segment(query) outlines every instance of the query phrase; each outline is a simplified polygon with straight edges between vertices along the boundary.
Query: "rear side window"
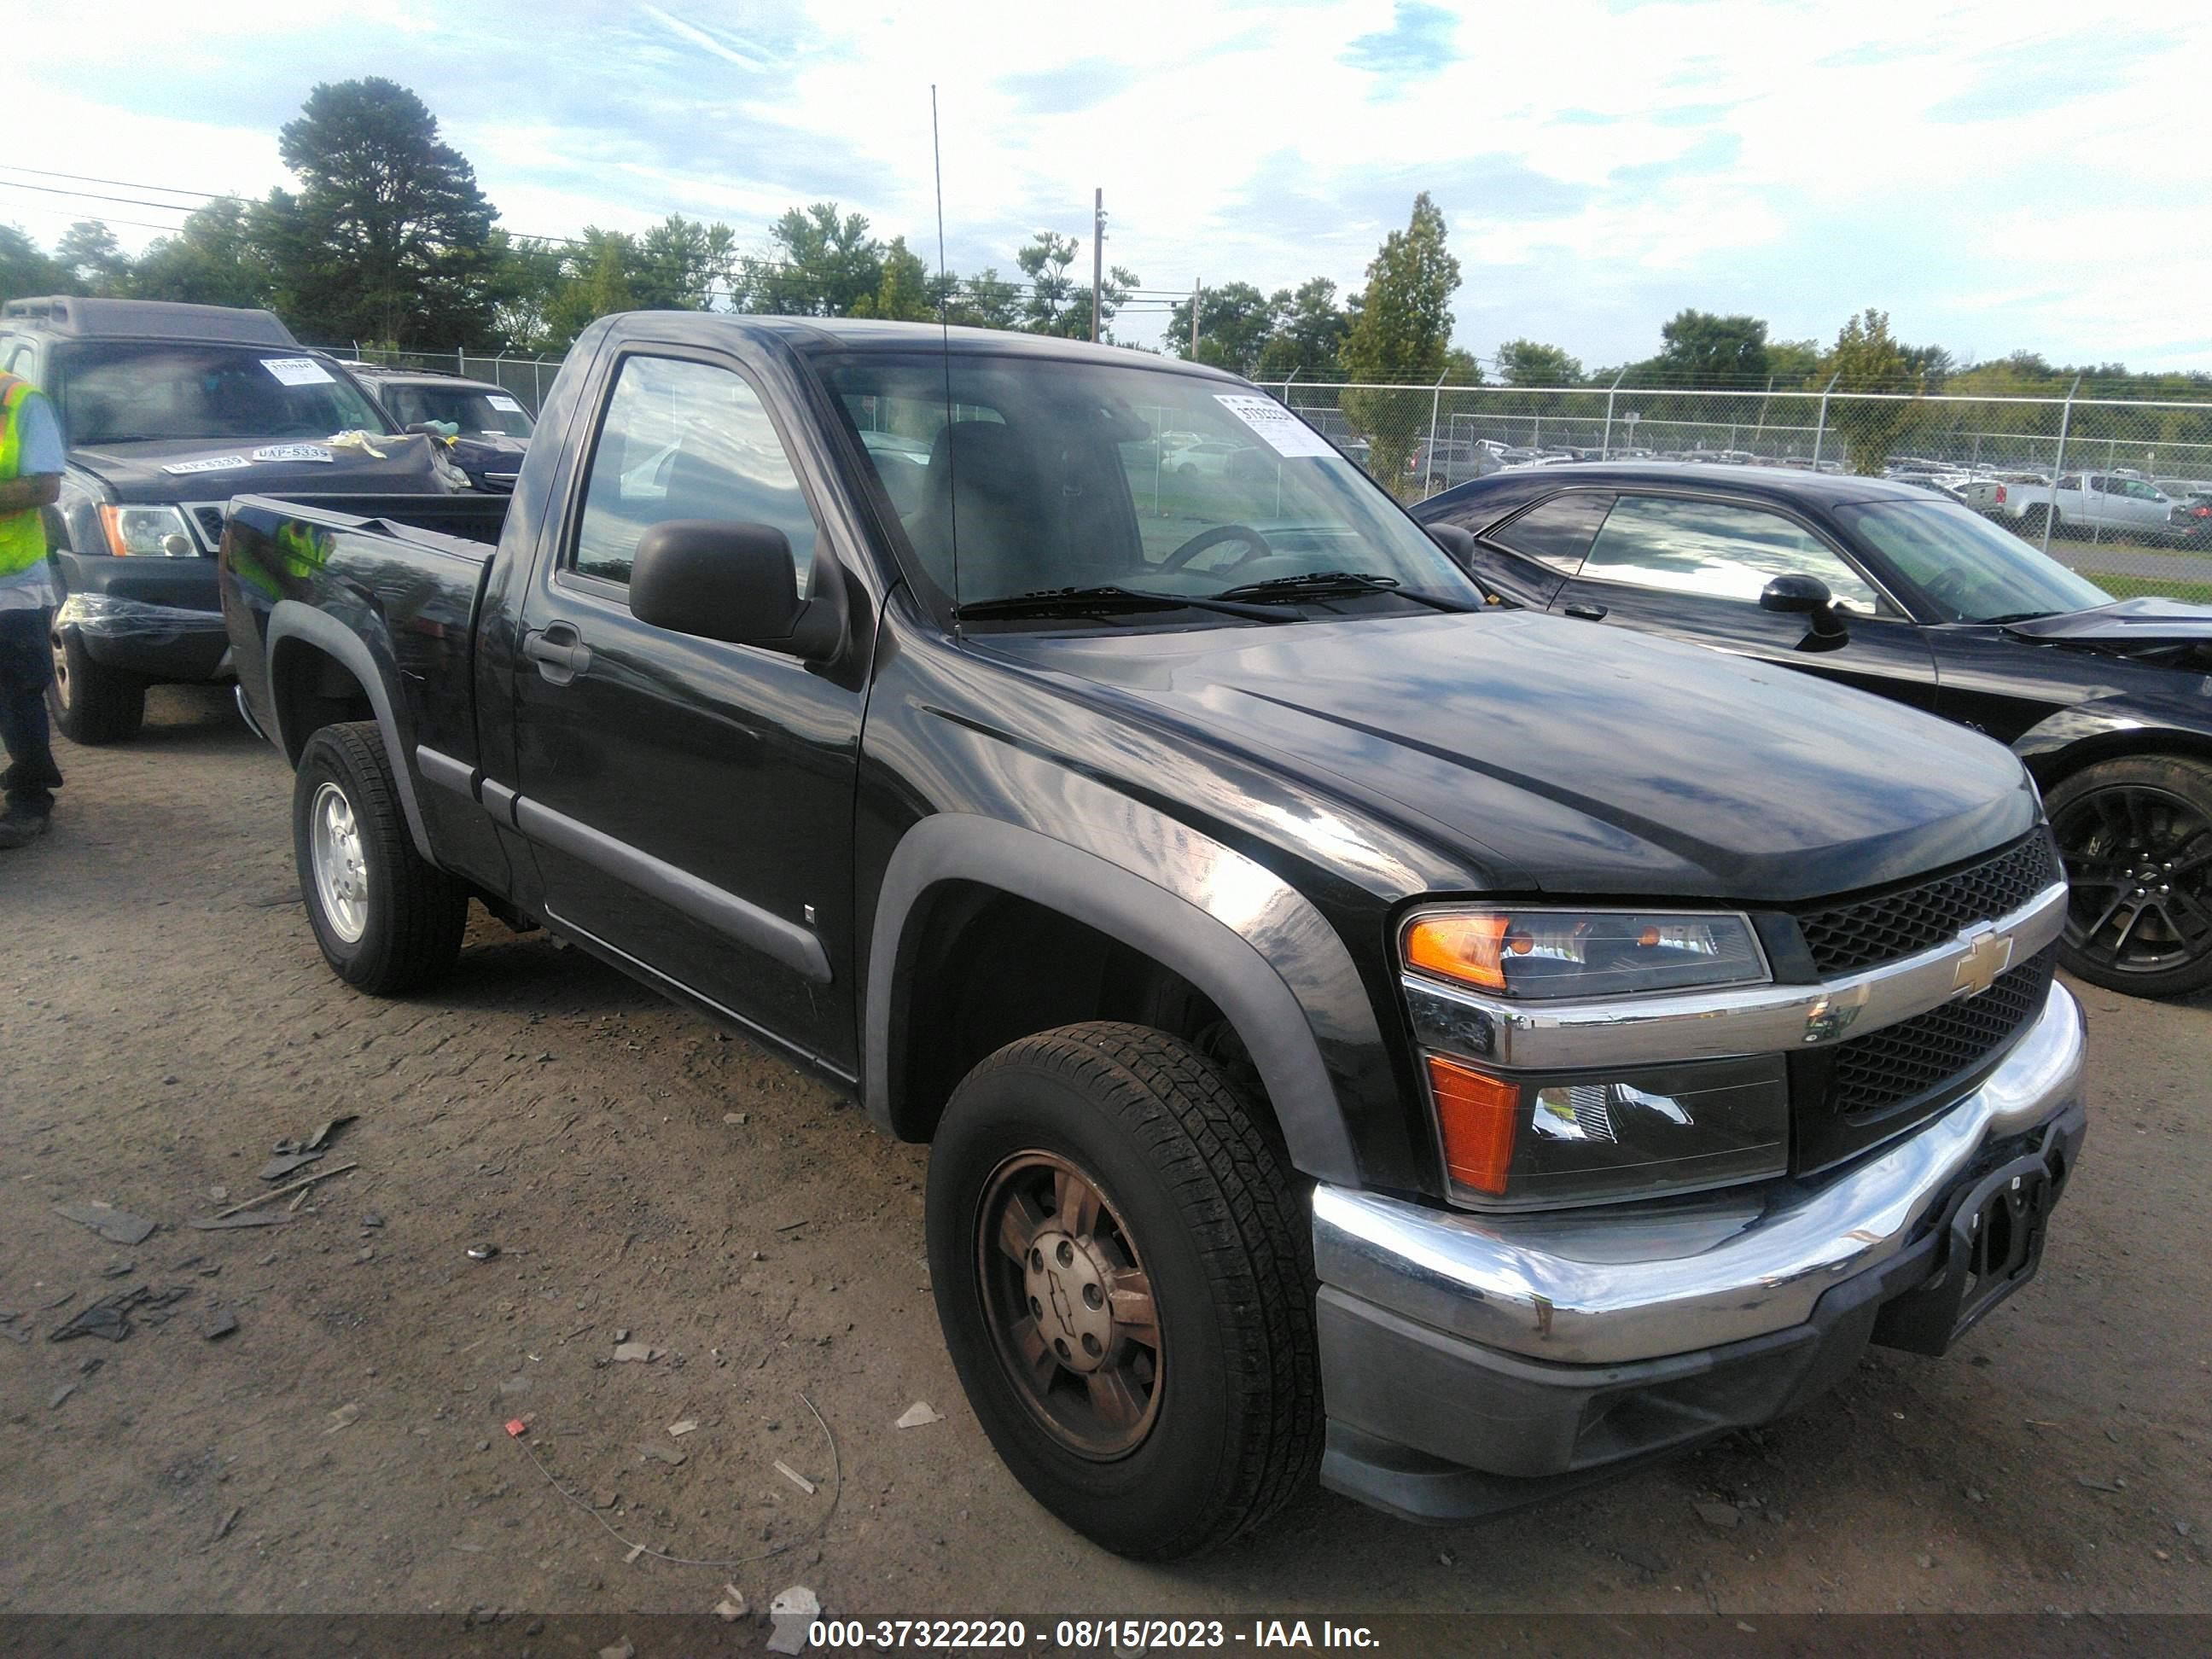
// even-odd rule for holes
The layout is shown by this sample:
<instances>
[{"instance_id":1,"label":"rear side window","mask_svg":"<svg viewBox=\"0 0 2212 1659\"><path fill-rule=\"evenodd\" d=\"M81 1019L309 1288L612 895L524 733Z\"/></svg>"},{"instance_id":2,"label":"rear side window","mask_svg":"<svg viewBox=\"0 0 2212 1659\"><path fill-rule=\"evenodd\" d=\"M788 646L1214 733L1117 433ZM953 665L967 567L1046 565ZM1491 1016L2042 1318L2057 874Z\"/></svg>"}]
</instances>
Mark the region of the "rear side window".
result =
<instances>
[{"instance_id":1,"label":"rear side window","mask_svg":"<svg viewBox=\"0 0 2212 1659\"><path fill-rule=\"evenodd\" d=\"M638 542L648 527L675 520L701 520L764 524L783 531L792 547L800 593L806 592L818 530L797 477L763 404L747 381L730 369L689 361L635 356L623 362L593 455L572 566L578 574L627 585Z\"/></svg>"},{"instance_id":2,"label":"rear side window","mask_svg":"<svg viewBox=\"0 0 2212 1659\"><path fill-rule=\"evenodd\" d=\"M1611 494L1575 492L1554 497L1515 520L1487 538L1498 544L1571 576L1577 570L1614 501Z\"/></svg>"}]
</instances>

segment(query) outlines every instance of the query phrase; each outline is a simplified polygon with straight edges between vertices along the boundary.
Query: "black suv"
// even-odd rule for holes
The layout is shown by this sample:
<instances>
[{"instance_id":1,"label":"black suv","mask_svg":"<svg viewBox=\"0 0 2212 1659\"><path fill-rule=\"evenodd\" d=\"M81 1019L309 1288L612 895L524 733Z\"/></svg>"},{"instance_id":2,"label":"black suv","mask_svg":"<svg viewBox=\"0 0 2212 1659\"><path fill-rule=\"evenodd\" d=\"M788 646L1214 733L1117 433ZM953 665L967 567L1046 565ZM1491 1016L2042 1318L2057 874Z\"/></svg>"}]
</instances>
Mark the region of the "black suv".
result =
<instances>
[{"instance_id":1,"label":"black suv","mask_svg":"<svg viewBox=\"0 0 2212 1659\"><path fill-rule=\"evenodd\" d=\"M60 600L52 635L56 674L49 701L58 726L81 744L118 741L137 732L149 684L217 681L230 678L230 653L217 597L214 561L230 497L242 489L317 493L350 489L405 494L447 494L458 481L427 440L383 438L398 428L357 381L332 357L302 347L272 313L171 303L59 296L9 301L0 311L0 368L37 383L54 401L69 449L59 501L46 513L52 570Z\"/></svg>"}]
</instances>

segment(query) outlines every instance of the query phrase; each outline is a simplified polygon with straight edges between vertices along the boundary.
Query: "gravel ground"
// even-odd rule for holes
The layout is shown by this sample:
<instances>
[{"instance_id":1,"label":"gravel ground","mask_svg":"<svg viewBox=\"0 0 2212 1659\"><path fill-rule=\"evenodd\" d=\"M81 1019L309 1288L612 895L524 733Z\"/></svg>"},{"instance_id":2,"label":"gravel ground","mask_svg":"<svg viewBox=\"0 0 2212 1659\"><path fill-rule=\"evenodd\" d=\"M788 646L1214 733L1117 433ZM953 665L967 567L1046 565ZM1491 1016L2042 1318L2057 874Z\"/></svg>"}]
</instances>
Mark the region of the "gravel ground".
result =
<instances>
[{"instance_id":1,"label":"gravel ground","mask_svg":"<svg viewBox=\"0 0 2212 1659\"><path fill-rule=\"evenodd\" d=\"M732 1581L752 1600L802 1582L835 1613L1565 1611L2211 1611L2212 1435L2211 1000L2160 1006L2087 990L2094 1064L2092 1137L2039 1279L1943 1362L1882 1353L1799 1417L1566 1501L1482 1526L1419 1530L1316 1492L1261 1537L1196 1565L1141 1568L1104 1555L1036 1509L990 1453L941 1351L921 1255L922 1150L888 1144L818 1085L576 953L477 917L460 972L434 996L384 1004L348 992L324 969L297 907L287 825L289 775L212 691L157 691L145 738L122 750L64 752L70 781L52 836L0 863L0 1610L705 1612ZM279 1226L206 1233L184 1224L255 1193L273 1143L351 1111L324 1166L352 1162ZM100 1297L140 1285L182 1298L137 1310L128 1340L48 1341L52 1330ZM108 1242L55 1206L102 1200L161 1224L135 1248ZM730 1567L672 1565L623 1541L683 1558L760 1557ZM528 1419L543 1471L501 1425ZM944 1420L895 1428L918 1400ZM224 1311L237 1329L210 1340L203 1322ZM624 1334L655 1357L619 1360Z\"/></svg>"}]
</instances>

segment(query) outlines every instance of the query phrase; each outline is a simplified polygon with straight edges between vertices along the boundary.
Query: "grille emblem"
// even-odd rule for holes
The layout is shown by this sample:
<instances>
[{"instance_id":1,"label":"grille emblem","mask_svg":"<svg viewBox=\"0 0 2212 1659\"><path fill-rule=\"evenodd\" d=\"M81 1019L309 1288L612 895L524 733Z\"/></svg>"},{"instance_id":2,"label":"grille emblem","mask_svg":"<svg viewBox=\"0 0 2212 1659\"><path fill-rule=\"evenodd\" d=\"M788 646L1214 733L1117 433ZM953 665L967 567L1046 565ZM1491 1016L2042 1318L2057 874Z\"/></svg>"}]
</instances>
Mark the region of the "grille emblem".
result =
<instances>
[{"instance_id":1,"label":"grille emblem","mask_svg":"<svg viewBox=\"0 0 2212 1659\"><path fill-rule=\"evenodd\" d=\"M1981 929L1969 929L1959 935L1961 940L1971 941L1957 964L1954 976L1954 1000L1968 999L1986 993L2010 964L2014 942L2011 934L1999 934L1986 925Z\"/></svg>"}]
</instances>

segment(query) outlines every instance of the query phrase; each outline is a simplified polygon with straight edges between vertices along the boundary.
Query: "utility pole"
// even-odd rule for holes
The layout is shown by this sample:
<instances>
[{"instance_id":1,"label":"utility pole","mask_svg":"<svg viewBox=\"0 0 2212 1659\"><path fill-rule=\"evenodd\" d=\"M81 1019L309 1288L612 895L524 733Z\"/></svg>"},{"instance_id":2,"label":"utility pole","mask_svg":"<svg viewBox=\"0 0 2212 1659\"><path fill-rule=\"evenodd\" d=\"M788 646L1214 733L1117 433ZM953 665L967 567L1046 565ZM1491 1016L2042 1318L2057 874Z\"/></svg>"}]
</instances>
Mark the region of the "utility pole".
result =
<instances>
[{"instance_id":1,"label":"utility pole","mask_svg":"<svg viewBox=\"0 0 2212 1659\"><path fill-rule=\"evenodd\" d=\"M1201 283L1194 278L1191 305L1190 356L1193 361L1196 360L1199 339L1199 317L1201 292Z\"/></svg>"},{"instance_id":2,"label":"utility pole","mask_svg":"<svg viewBox=\"0 0 2212 1659\"><path fill-rule=\"evenodd\" d=\"M1090 339L1095 343L1100 339L1103 271L1103 245L1104 232L1104 216L1103 204L1103 186L1094 191L1094 209L1092 313Z\"/></svg>"}]
</instances>

